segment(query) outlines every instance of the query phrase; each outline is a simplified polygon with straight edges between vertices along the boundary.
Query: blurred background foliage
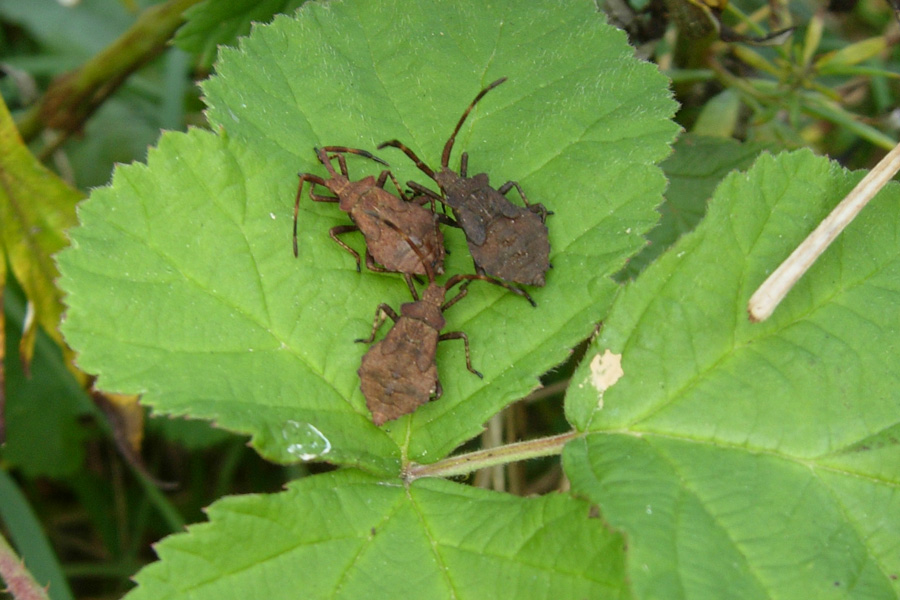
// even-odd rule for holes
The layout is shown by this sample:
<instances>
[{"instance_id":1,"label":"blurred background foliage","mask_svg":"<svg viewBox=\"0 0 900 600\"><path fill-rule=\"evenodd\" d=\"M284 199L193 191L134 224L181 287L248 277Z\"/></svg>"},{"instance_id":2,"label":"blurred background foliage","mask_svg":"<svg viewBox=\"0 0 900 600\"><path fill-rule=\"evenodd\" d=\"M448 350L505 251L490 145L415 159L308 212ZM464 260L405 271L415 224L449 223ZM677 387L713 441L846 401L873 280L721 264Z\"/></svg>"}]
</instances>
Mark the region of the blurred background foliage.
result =
<instances>
[{"instance_id":1,"label":"blurred background foliage","mask_svg":"<svg viewBox=\"0 0 900 600\"><path fill-rule=\"evenodd\" d=\"M277 491L287 481L328 466L279 466L264 462L239 438L202 422L146 417L135 400L93 392L90 378L77 370L51 321L33 318L34 306L59 305L58 295L20 282L24 259L7 245L0 255L0 288L4 318L0 322L0 405L6 441L0 449L0 529L41 584L51 583L50 598L117 598L130 588L129 576L155 557L149 544L202 518L202 508L224 494ZM828 5L808 0L607 0L599 5L610 22L626 30L637 54L655 63L672 79L672 90L682 107L677 118L685 132L662 167L671 181L659 224L649 235L649 244L618 276L630 279L701 219L713 188L730 170L747 168L760 152L809 147L852 168L870 168L897 140L899 129L900 20L887 0L834 0ZM212 74L218 44L232 45L257 22L269 22L276 13L292 13L303 0L28 0L0 0L0 93L25 144L64 184L54 202L73 202L109 181L114 164L141 161L162 131L206 126L197 83ZM567 431L559 406L568 378L582 351L576 347L571 360L545 377L546 387L493 419L481 440L473 440L467 449ZM472 484L521 494L542 493L564 485L557 460L542 460L474 475ZM58 247L40 242L32 261L46 260ZM0 173L7 176L23 166L0 156ZM40 211L45 198L22 198Z\"/></svg>"}]
</instances>

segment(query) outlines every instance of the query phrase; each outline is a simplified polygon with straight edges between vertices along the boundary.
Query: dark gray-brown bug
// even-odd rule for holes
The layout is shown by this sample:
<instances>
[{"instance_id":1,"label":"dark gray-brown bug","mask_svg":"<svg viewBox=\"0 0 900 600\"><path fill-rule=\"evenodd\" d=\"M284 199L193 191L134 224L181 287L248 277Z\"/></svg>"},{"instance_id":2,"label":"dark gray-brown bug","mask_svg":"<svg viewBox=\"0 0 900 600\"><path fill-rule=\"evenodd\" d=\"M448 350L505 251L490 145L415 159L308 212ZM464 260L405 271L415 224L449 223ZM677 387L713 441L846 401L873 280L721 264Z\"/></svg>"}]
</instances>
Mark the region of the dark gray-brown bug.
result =
<instances>
[{"instance_id":1,"label":"dark gray-brown bug","mask_svg":"<svg viewBox=\"0 0 900 600\"><path fill-rule=\"evenodd\" d=\"M468 339L462 331L440 333L446 323L442 313L467 294L469 280L484 280L518 293L519 290L503 282L481 274L456 274L441 286L434 281L434 274L423 253L413 240L388 219L381 219L383 223L397 232L421 260L429 282L420 299L411 285L414 301L401 305L399 316L387 303L378 306L370 337L355 340L360 343L371 343L387 316L395 323L384 338L373 345L363 357L358 373L361 383L361 389L375 424L379 425L414 411L421 405L442 395L435 358L438 342L453 339L463 339L467 369L478 377L483 375L472 367ZM446 293L461 282L467 282L453 298L446 300Z\"/></svg>"},{"instance_id":2,"label":"dark gray-brown bug","mask_svg":"<svg viewBox=\"0 0 900 600\"><path fill-rule=\"evenodd\" d=\"M422 206L428 200L422 196L409 201L389 170L383 170L377 180L370 175L356 182L349 179L344 153L357 154L386 165L384 161L363 150L337 146L314 149L318 158L328 171L330 179L307 173L300 173L294 209L293 240L294 255L298 256L297 227L299 206L304 182L311 182L309 197L316 202L336 202L355 224L336 226L329 230L330 237L355 258L357 270L360 271L360 256L356 251L341 240L338 236L354 231L361 231L366 241L365 261L368 269L378 272L389 271L407 274L427 274L423 263L398 231L402 232L417 244L425 260L436 274L443 273L444 250L443 237L437 223L438 215ZM388 193L383 187L390 176L401 197ZM313 189L315 184L328 188L335 196L317 194ZM385 226L381 218L390 219L400 230ZM331 162L337 157L341 173L336 172Z\"/></svg>"},{"instance_id":3,"label":"dark gray-brown bug","mask_svg":"<svg viewBox=\"0 0 900 600\"><path fill-rule=\"evenodd\" d=\"M550 212L540 203L531 204L517 182L509 181L496 189L490 186L488 174L480 173L471 177L467 175L468 153L462 153L459 174L449 169L449 160L456 136L471 110L486 93L504 82L507 78L501 78L482 89L462 115L443 150L440 171L436 172L425 164L413 151L395 139L379 145L379 149L389 146L399 148L427 175L435 181L442 192L442 197L414 182L407 184L416 192L433 197L451 207L458 223L465 233L477 273L490 275L507 281L526 285L545 286L545 273L550 267L549 259L550 245L545 221ZM524 202L524 208L511 203L505 196L515 186Z\"/></svg>"}]
</instances>

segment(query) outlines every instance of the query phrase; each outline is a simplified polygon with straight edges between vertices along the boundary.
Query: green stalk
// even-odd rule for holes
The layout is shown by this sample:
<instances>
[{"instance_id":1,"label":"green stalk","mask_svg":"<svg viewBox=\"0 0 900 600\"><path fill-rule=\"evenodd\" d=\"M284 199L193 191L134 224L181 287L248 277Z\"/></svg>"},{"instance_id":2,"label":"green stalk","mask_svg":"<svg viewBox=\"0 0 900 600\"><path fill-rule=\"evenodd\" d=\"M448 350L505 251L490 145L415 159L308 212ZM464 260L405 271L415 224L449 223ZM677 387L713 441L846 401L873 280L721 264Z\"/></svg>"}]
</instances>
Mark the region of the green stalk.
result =
<instances>
[{"instance_id":1,"label":"green stalk","mask_svg":"<svg viewBox=\"0 0 900 600\"><path fill-rule=\"evenodd\" d=\"M16 124L24 140L30 141L46 127L63 131L62 140L68 133L78 130L91 114L136 70L164 50L168 41L182 23L184 11L201 0L171 0L144 11L133 25L113 43L76 70L62 75L51 83L39 105L23 115Z\"/></svg>"}]
</instances>

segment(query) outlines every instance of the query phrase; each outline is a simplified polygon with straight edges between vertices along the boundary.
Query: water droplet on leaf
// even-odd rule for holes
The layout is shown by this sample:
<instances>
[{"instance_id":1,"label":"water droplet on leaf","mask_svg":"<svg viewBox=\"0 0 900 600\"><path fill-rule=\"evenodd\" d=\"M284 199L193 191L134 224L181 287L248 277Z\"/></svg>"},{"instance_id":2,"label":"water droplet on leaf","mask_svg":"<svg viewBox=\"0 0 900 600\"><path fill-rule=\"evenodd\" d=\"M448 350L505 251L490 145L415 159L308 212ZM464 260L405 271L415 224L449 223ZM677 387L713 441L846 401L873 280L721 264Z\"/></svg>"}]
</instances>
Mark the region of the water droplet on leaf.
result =
<instances>
[{"instance_id":1,"label":"water droplet on leaf","mask_svg":"<svg viewBox=\"0 0 900 600\"><path fill-rule=\"evenodd\" d=\"M312 424L288 420L282 428L282 437L288 445L286 452L304 461L309 461L320 457L328 453L331 449L331 442Z\"/></svg>"}]
</instances>

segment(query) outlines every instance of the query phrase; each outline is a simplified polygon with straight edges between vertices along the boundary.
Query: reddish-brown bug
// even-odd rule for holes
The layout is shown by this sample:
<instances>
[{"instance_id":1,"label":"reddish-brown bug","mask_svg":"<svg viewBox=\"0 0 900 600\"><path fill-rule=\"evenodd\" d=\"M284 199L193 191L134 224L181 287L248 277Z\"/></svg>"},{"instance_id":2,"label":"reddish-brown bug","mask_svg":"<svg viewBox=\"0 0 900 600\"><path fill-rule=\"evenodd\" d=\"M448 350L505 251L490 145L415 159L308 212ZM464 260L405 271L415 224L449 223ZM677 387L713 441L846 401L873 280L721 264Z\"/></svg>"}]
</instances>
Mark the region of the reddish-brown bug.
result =
<instances>
[{"instance_id":1,"label":"reddish-brown bug","mask_svg":"<svg viewBox=\"0 0 900 600\"><path fill-rule=\"evenodd\" d=\"M336 202L355 224L332 227L329 232L331 238L354 257L358 272L360 268L360 256L356 251L341 240L338 236L357 230L361 231L366 241L365 261L368 268L377 272L390 271L408 274L427 274L423 263L398 232L402 232L417 243L425 260L435 273L442 273L444 256L443 236L439 229L435 212L422 206L427 200L421 196L409 202L390 170L383 170L377 180L371 175L357 181L350 181L344 153L356 154L387 165L383 160L363 150L337 146L328 146L314 150L331 177L327 179L308 173L300 173L294 209L293 238L294 255L298 256L297 227L299 206L304 182L311 182L309 197L316 202ZM396 196L383 189L389 176L401 195ZM323 186L332 192L334 196L317 194L314 190L315 185ZM397 225L398 231L386 226L379 217L387 218ZM341 173L335 171L331 161L337 158Z\"/></svg>"},{"instance_id":2,"label":"reddish-brown bug","mask_svg":"<svg viewBox=\"0 0 900 600\"><path fill-rule=\"evenodd\" d=\"M540 286L545 285L545 273L550 268L549 257L550 246L545 221L549 212L541 203L529 203L524 192L517 182L509 181L496 189L490 186L488 175L482 172L471 177L467 175L468 153L462 153L459 174L449 169L449 160L456 136L471 110L486 93L504 82L507 78L501 78L481 90L462 115L443 150L440 171L436 172L425 164L414 152L396 139L380 144L379 149L390 146L400 149L427 175L437 183L444 197L412 181L408 184L416 192L430 196L450 206L466 236L470 252L477 272L520 284ZM513 187L517 189L526 207L521 207L511 203L505 196Z\"/></svg>"},{"instance_id":3,"label":"reddish-brown bug","mask_svg":"<svg viewBox=\"0 0 900 600\"><path fill-rule=\"evenodd\" d=\"M372 346L363 357L358 373L361 383L361 389L376 426L413 412L419 406L442 395L435 359L438 342L452 339L463 339L467 369L478 377L483 375L472 367L468 339L462 331L440 333L446 323L442 313L467 294L470 280L484 280L518 293L522 291L503 282L481 274L459 274L451 276L443 286L435 283L434 274L424 254L411 238L389 219L381 218L382 222L397 232L421 260L429 282L420 299L411 284L414 301L401 305L400 316L386 303L378 306L370 337L355 340L360 343L371 343L387 316L394 320L394 325L384 338ZM446 300L446 293L461 282L467 282L453 298Z\"/></svg>"}]
</instances>

